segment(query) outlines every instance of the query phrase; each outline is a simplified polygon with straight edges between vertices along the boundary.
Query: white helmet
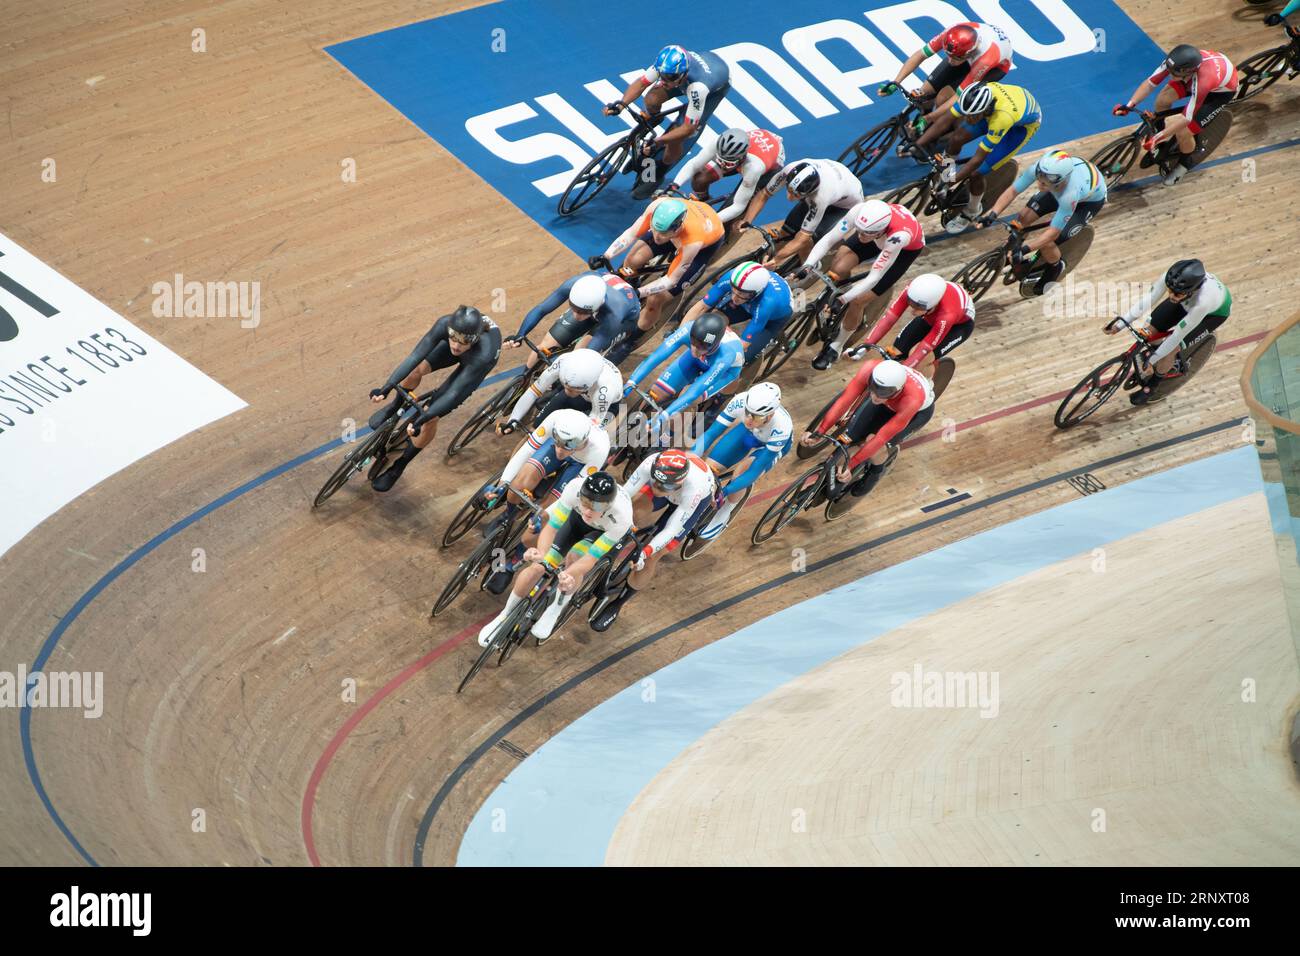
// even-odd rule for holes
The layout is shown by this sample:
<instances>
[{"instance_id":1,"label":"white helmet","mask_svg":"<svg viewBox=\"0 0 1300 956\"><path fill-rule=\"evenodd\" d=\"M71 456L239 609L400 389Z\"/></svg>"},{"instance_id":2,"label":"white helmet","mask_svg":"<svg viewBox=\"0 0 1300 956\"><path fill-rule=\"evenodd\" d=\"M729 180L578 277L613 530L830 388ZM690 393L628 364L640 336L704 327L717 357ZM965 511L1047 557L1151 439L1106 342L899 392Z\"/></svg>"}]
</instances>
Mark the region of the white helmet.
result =
<instances>
[{"instance_id":1,"label":"white helmet","mask_svg":"<svg viewBox=\"0 0 1300 956\"><path fill-rule=\"evenodd\" d=\"M605 365L605 359L597 352L587 347L560 356L557 360L561 385L566 388L588 390L595 385Z\"/></svg>"},{"instance_id":2,"label":"white helmet","mask_svg":"<svg viewBox=\"0 0 1300 956\"><path fill-rule=\"evenodd\" d=\"M893 360L885 360L880 362L873 368L870 383L870 391L875 396L886 399L892 398L901 391L907 380L907 371L901 363Z\"/></svg>"},{"instance_id":3,"label":"white helmet","mask_svg":"<svg viewBox=\"0 0 1300 956\"><path fill-rule=\"evenodd\" d=\"M572 307L585 311L595 311L605 304L608 286L599 275L585 275L577 279L571 287L569 293L569 302Z\"/></svg>"},{"instance_id":4,"label":"white helmet","mask_svg":"<svg viewBox=\"0 0 1300 956\"><path fill-rule=\"evenodd\" d=\"M781 391L779 386L771 382L760 382L749 389L745 396L744 408L746 413L757 418L765 418L775 413L781 406Z\"/></svg>"},{"instance_id":5,"label":"white helmet","mask_svg":"<svg viewBox=\"0 0 1300 956\"><path fill-rule=\"evenodd\" d=\"M581 447L587 442L593 423L588 415L574 409L562 409L552 413L551 420L551 434L557 446L572 451Z\"/></svg>"},{"instance_id":6,"label":"white helmet","mask_svg":"<svg viewBox=\"0 0 1300 956\"><path fill-rule=\"evenodd\" d=\"M737 291L750 293L756 295L762 293L770 281L770 271L753 261L747 261L738 265L730 274L729 280L733 289Z\"/></svg>"},{"instance_id":7,"label":"white helmet","mask_svg":"<svg viewBox=\"0 0 1300 956\"><path fill-rule=\"evenodd\" d=\"M854 228L867 235L879 235L888 229L893 215L893 211L889 204L877 199L871 199L859 204L854 210L853 221Z\"/></svg>"},{"instance_id":8,"label":"white helmet","mask_svg":"<svg viewBox=\"0 0 1300 956\"><path fill-rule=\"evenodd\" d=\"M947 290L948 282L939 275L930 273L918 276L911 281L906 290L907 298L912 305L923 308L927 312L937 307Z\"/></svg>"}]
</instances>

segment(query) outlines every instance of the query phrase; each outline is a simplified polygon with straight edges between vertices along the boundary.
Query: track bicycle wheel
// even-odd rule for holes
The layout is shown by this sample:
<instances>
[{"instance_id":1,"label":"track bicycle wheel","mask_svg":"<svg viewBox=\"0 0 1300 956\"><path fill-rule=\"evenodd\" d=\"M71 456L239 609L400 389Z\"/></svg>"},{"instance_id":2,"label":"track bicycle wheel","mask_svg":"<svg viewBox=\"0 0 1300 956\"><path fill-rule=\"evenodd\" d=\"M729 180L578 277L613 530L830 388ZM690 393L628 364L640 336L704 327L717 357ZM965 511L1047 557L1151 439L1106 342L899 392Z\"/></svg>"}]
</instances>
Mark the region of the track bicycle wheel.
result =
<instances>
[{"instance_id":1,"label":"track bicycle wheel","mask_svg":"<svg viewBox=\"0 0 1300 956\"><path fill-rule=\"evenodd\" d=\"M1069 393L1058 408L1054 417L1056 427L1063 429L1073 427L1087 418L1108 401L1123 384L1132 369L1130 355L1126 353L1110 359L1090 372Z\"/></svg>"},{"instance_id":2,"label":"track bicycle wheel","mask_svg":"<svg viewBox=\"0 0 1300 956\"><path fill-rule=\"evenodd\" d=\"M1233 102L1238 103L1252 99L1277 82L1287 71L1289 46L1284 46L1252 55L1237 66L1239 77L1238 90Z\"/></svg>"},{"instance_id":3,"label":"track bicycle wheel","mask_svg":"<svg viewBox=\"0 0 1300 956\"><path fill-rule=\"evenodd\" d=\"M1094 155L1090 162L1101 171L1109 189L1113 189L1124 180L1139 155L1141 146L1139 137L1127 135L1110 143Z\"/></svg>"},{"instance_id":4,"label":"track bicycle wheel","mask_svg":"<svg viewBox=\"0 0 1300 956\"><path fill-rule=\"evenodd\" d=\"M819 464L806 472L777 497L760 518L751 535L751 542L758 546L773 537L812 503L823 480L822 470L825 465Z\"/></svg>"},{"instance_id":5,"label":"track bicycle wheel","mask_svg":"<svg viewBox=\"0 0 1300 956\"><path fill-rule=\"evenodd\" d=\"M365 466L367 459L372 456L386 439L386 429L382 428L374 432L363 441L361 445L345 454L343 461L336 469L318 492L311 507L316 508L331 497Z\"/></svg>"},{"instance_id":6,"label":"track bicycle wheel","mask_svg":"<svg viewBox=\"0 0 1300 956\"><path fill-rule=\"evenodd\" d=\"M631 152L634 137L630 134L610 144L599 153L575 176L559 200L557 211L562 217L571 215L590 202L621 172Z\"/></svg>"},{"instance_id":7,"label":"track bicycle wheel","mask_svg":"<svg viewBox=\"0 0 1300 956\"><path fill-rule=\"evenodd\" d=\"M855 177L860 178L883 158L900 134L901 121L897 116L877 125L853 142L839 157L839 161L850 169Z\"/></svg>"},{"instance_id":8,"label":"track bicycle wheel","mask_svg":"<svg viewBox=\"0 0 1300 956\"><path fill-rule=\"evenodd\" d=\"M487 646L482 648L475 661L457 688L457 694L461 693L479 672L492 654L500 650L504 642L512 636L527 609L527 602L520 602L492 634Z\"/></svg>"}]
</instances>

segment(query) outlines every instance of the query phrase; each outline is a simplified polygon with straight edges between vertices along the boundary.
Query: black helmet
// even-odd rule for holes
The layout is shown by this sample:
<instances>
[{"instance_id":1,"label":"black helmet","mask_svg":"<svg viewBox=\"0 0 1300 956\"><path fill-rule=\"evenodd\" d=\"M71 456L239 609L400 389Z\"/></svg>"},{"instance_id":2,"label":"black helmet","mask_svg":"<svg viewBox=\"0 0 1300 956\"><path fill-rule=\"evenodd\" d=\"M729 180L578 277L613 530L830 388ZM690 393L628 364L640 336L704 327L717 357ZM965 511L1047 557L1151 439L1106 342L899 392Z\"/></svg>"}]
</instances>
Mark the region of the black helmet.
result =
<instances>
[{"instance_id":1,"label":"black helmet","mask_svg":"<svg viewBox=\"0 0 1300 956\"><path fill-rule=\"evenodd\" d=\"M1165 67L1170 73L1179 74L1184 74L1198 69L1202 62L1202 57L1198 48L1189 44L1179 44L1170 51L1165 60Z\"/></svg>"},{"instance_id":2,"label":"black helmet","mask_svg":"<svg viewBox=\"0 0 1300 956\"><path fill-rule=\"evenodd\" d=\"M805 162L797 164L790 172L786 181L788 189L797 196L804 197L811 195L817 190L820 184L820 173L814 165Z\"/></svg>"},{"instance_id":3,"label":"black helmet","mask_svg":"<svg viewBox=\"0 0 1300 956\"><path fill-rule=\"evenodd\" d=\"M459 337L473 341L480 335L483 329L483 316L475 307L462 305L455 310L451 317L449 329Z\"/></svg>"},{"instance_id":4,"label":"black helmet","mask_svg":"<svg viewBox=\"0 0 1300 956\"><path fill-rule=\"evenodd\" d=\"M692 323L689 335L691 343L711 354L716 350L721 343L723 336L729 325L727 318L721 312L711 311L703 314Z\"/></svg>"},{"instance_id":5,"label":"black helmet","mask_svg":"<svg viewBox=\"0 0 1300 956\"><path fill-rule=\"evenodd\" d=\"M580 494L581 498L602 506L606 506L614 501L617 490L617 485L613 477L603 471L596 471L586 477L581 487Z\"/></svg>"},{"instance_id":6,"label":"black helmet","mask_svg":"<svg viewBox=\"0 0 1300 956\"><path fill-rule=\"evenodd\" d=\"M1202 261L1198 259L1189 259L1176 261L1168 270L1165 277L1165 284L1171 292L1182 295L1193 292L1200 288L1206 278L1206 273Z\"/></svg>"}]
</instances>

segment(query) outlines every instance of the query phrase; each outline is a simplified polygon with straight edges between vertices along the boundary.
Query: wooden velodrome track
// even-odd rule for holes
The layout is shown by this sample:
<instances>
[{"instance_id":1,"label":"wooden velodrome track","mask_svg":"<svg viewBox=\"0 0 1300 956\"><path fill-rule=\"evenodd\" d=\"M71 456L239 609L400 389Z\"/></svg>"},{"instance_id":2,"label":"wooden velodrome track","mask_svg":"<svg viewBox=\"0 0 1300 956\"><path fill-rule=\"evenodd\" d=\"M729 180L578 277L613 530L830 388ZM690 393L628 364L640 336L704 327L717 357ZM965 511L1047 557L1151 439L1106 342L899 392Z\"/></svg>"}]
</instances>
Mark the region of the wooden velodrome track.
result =
<instances>
[{"instance_id":1,"label":"wooden velodrome track","mask_svg":"<svg viewBox=\"0 0 1300 956\"><path fill-rule=\"evenodd\" d=\"M55 711L35 715L31 741L44 790L83 853L57 828L25 772L16 711L0 711L0 864L408 864L431 798L446 790L422 845L425 864L451 863L467 819L518 758L615 690L764 614L883 566L1078 495L1061 477L1082 468L1112 485L1240 444L1246 410L1235 383L1250 343L1294 308L1295 152L1300 142L1300 85L1283 82L1239 113L1216 161L1172 190L1149 184L1113 195L1078 278L1148 281L1183 254L1202 254L1233 289L1235 305L1220 354L1189 387L1162 405L1061 434L1050 426L1057 395L1115 348L1094 317L1049 319L1001 289L980 305L976 338L958 352L959 374L935 418L958 424L954 438L909 448L867 507L841 522L801 521L763 549L746 541L757 510L688 573L671 564L609 635L575 632L484 673L460 698L453 691L471 656L466 633L497 606L477 595L429 625L428 606L464 549L440 553L433 544L466 492L508 449L487 439L453 462L427 452L384 500L355 482L314 514L307 506L339 453L288 468L192 522L133 562L70 621L48 666L105 671L110 708L98 722ZM47 520L3 559L2 666L28 661L99 579L152 538L248 482L338 437L341 420L366 412L365 397L441 311L507 289L509 329L538 297L581 266L575 257L323 54L325 45L458 9L466 4L397 0L175 3L164 17L111 3L51 0L11 19L0 81L7 98L0 153L7 175L0 220L11 237L245 399L250 407L137 462ZM1121 4L1161 47L1192 41L1241 59L1279 40L1236 0L1191 4L1125 0ZM255 331L233 322L154 319L147 290L176 271L204 279L261 280L264 318ZM852 369L812 376L802 352L778 375L798 424L808 419ZM805 548L809 566L890 534L892 538L675 630L675 623L789 571L792 547ZM977 235L935 245L925 263L946 275L991 240ZM949 488L972 495L971 509L949 509L920 531L921 507L949 497ZM507 733L510 745L463 764L504 723L543 701ZM547 694L602 661L608 665L560 696ZM610 662L610 654L667 629L669 635ZM339 162L355 156L360 181L340 183ZM40 181L42 158L58 157L58 183ZM206 29L210 53L190 52L192 28ZM1241 155L1252 154L1257 179L1243 183ZM191 572L192 549L206 550L207 572ZM344 680L357 681L357 704L340 700ZM207 832L191 832L194 809L207 811ZM438 438L440 449L467 412L461 409ZM1077 145L1088 156L1108 138L1103 133Z\"/></svg>"}]
</instances>

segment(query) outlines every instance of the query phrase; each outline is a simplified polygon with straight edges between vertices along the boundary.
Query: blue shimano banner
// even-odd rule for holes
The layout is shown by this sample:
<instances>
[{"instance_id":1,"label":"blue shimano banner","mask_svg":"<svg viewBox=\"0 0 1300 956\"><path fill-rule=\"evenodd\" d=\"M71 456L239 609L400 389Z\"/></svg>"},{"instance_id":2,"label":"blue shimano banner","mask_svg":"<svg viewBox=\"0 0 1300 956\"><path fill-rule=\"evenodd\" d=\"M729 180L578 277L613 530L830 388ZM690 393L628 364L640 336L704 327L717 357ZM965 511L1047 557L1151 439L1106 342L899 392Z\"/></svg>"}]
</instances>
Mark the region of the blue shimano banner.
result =
<instances>
[{"instance_id":1,"label":"blue shimano banner","mask_svg":"<svg viewBox=\"0 0 1300 956\"><path fill-rule=\"evenodd\" d=\"M707 142L728 126L763 127L782 135L788 159L838 156L861 133L904 108L901 96L877 101L873 89L893 77L904 60L947 25L968 19L992 23L1011 36L1016 67L1006 81L1030 88L1043 109L1045 121L1029 147L1030 152L1119 125L1110 113L1160 61L1163 53L1111 0L903 0L805 0L801 4L751 0L733 14L702 15L696 1L666 0L653 5L654 30L632 24L638 15L580 0L503 0L497 3L331 46L327 52L582 258L600 251L645 207L631 198L632 174L621 176L573 217L559 218L555 207L568 182L595 153L629 128L629 120L600 114L669 42L714 51L730 65L732 90L702 136ZM916 176L916 165L890 157L867 174L866 191L875 194ZM765 209L764 220L785 213L783 196ZM940 61L933 57L919 71L924 75Z\"/></svg>"}]
</instances>

